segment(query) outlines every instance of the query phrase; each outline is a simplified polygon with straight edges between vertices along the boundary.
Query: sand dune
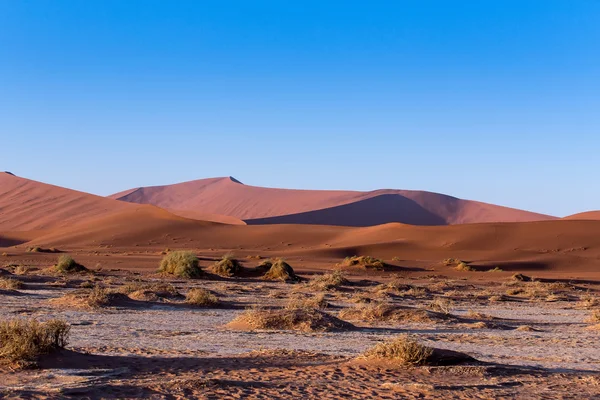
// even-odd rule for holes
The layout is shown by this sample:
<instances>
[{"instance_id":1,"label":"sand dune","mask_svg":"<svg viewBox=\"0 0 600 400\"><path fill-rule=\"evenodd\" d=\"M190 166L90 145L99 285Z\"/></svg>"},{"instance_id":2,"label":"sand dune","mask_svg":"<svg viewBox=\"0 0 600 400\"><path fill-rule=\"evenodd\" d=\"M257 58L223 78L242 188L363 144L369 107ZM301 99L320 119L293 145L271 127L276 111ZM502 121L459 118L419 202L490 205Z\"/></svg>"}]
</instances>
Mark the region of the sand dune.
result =
<instances>
[{"instance_id":1,"label":"sand dune","mask_svg":"<svg viewBox=\"0 0 600 400\"><path fill-rule=\"evenodd\" d=\"M368 192L278 189L245 185L230 177L198 180L171 185L138 188L115 194L111 198L138 204L151 204L167 209L230 216L244 221L249 224L291 223L296 224L319 224L349 226L368 226L391 222L399 222L417 225L445 225L490 222L517 222L555 219L553 217L474 201L464 200L441 194L421 191L391 190L380 190Z\"/></svg>"},{"instance_id":2,"label":"sand dune","mask_svg":"<svg viewBox=\"0 0 600 400\"><path fill-rule=\"evenodd\" d=\"M600 220L600 211L587 211L589 212L585 212L579 213L565 217L564 219L571 220Z\"/></svg>"}]
</instances>

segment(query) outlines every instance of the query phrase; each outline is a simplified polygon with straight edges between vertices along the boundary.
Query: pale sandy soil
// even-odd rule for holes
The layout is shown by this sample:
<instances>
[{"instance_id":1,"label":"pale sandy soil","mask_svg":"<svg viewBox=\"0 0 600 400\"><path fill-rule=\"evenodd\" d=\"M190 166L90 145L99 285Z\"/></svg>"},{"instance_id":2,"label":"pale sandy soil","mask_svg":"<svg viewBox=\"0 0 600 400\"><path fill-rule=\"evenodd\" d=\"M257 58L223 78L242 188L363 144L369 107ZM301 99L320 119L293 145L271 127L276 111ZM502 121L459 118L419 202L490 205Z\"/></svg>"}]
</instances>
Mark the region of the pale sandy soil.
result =
<instances>
[{"instance_id":1,"label":"pale sandy soil","mask_svg":"<svg viewBox=\"0 0 600 400\"><path fill-rule=\"evenodd\" d=\"M17 292L0 291L0 318L31 317L42 320L59 317L72 324L71 340L66 351L41 362L42 369L21 371L3 370L0 382L0 396L8 398L137 398L391 398L595 398L600 392L600 350L597 345L597 330L590 330L590 311L578 302L592 287L565 288L572 300L552 302L516 296L509 301L489 302L485 296L502 293L513 286L475 284L431 278L426 280L404 279L405 283L430 288L430 293L420 296L398 296L393 293L383 297L388 303L414 307L426 307L436 295L454 299L450 314L467 319L425 323L401 323L352 321L359 329L339 332L237 331L226 325L248 307L259 305L281 308L294 295L315 293L305 284L283 284L250 279L171 281L182 294L192 287L203 287L216 292L225 304L217 308L192 308L175 299L170 302L138 302L133 306L82 310L53 304L49 301L74 290L85 277L69 279L66 287L49 285L56 277L41 278L35 274L18 277L28 285ZM408 368L382 361L374 362L360 358L361 354L376 343L402 333L414 334L423 343L433 347L459 351L473 356L480 362L465 366ZM377 299L375 282L324 292L330 305L325 311L334 315L346 308L356 306L349 300L358 293ZM97 276L100 284L114 288L133 279L154 280L156 276L119 273L112 276ZM476 328L472 324L476 321L488 321L493 328ZM514 329L524 325L534 328L530 331Z\"/></svg>"}]
</instances>

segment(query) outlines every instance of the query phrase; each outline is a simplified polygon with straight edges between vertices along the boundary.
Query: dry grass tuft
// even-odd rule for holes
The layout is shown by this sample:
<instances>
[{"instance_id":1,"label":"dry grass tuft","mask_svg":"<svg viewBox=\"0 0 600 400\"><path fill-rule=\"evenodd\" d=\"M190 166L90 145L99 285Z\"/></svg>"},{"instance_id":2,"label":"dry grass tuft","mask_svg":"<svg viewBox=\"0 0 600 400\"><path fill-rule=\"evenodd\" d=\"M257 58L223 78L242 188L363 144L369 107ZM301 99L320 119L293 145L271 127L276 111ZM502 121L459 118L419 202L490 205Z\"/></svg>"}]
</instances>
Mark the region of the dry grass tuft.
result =
<instances>
[{"instance_id":1,"label":"dry grass tuft","mask_svg":"<svg viewBox=\"0 0 600 400\"><path fill-rule=\"evenodd\" d=\"M600 310L595 310L593 311L592 311L589 317L586 322L595 323L600 323Z\"/></svg>"},{"instance_id":2,"label":"dry grass tuft","mask_svg":"<svg viewBox=\"0 0 600 400\"><path fill-rule=\"evenodd\" d=\"M341 264L342 267L358 267L362 268L369 269L383 270L386 265L382 260L369 256L353 256L351 257L346 257Z\"/></svg>"},{"instance_id":3,"label":"dry grass tuft","mask_svg":"<svg viewBox=\"0 0 600 400\"><path fill-rule=\"evenodd\" d=\"M84 272L88 271L86 267L78 263L69 255L63 255L58 258L58 263L54 266L55 270L61 273L73 273Z\"/></svg>"},{"instance_id":4,"label":"dry grass tuft","mask_svg":"<svg viewBox=\"0 0 600 400\"><path fill-rule=\"evenodd\" d=\"M241 273L243 268L238 260L234 258L231 254L225 254L220 261L215 262L211 268L211 272L221 276L228 277L236 276Z\"/></svg>"},{"instance_id":5,"label":"dry grass tuft","mask_svg":"<svg viewBox=\"0 0 600 400\"><path fill-rule=\"evenodd\" d=\"M427 365L433 353L433 349L419 343L414 339L406 335L402 335L389 341L379 343L373 348L364 353L365 357L370 358L383 359L396 361L404 365L411 366L416 366Z\"/></svg>"},{"instance_id":6,"label":"dry grass tuft","mask_svg":"<svg viewBox=\"0 0 600 400\"><path fill-rule=\"evenodd\" d=\"M61 306L88 309L95 309L117 305L120 301L127 300L127 297L120 293L116 293L102 287L96 286L92 290L82 289L78 289L59 298L50 300L51 303L57 306Z\"/></svg>"},{"instance_id":7,"label":"dry grass tuft","mask_svg":"<svg viewBox=\"0 0 600 400\"><path fill-rule=\"evenodd\" d=\"M259 308L254 308L246 311L230 323L230 326L235 327L239 326L251 329L282 330L294 330L307 332L320 331L333 331L354 329L353 325L337 318L329 314L316 309L304 308L290 308L270 310Z\"/></svg>"},{"instance_id":8,"label":"dry grass tuft","mask_svg":"<svg viewBox=\"0 0 600 400\"><path fill-rule=\"evenodd\" d=\"M344 274L342 270L334 270L334 271L318 276L313 277L310 281L309 284L310 287L316 290L328 290L337 289L349 283Z\"/></svg>"},{"instance_id":9,"label":"dry grass tuft","mask_svg":"<svg viewBox=\"0 0 600 400\"><path fill-rule=\"evenodd\" d=\"M0 278L0 289L9 290L17 290L23 288L24 286L23 282L13 278Z\"/></svg>"},{"instance_id":10,"label":"dry grass tuft","mask_svg":"<svg viewBox=\"0 0 600 400\"><path fill-rule=\"evenodd\" d=\"M393 304L381 302L376 303L360 304L354 307L342 310L339 314L340 318L351 320L358 320L368 322L402 322L427 323L438 322L436 321L447 319L446 315L422 309L402 307Z\"/></svg>"},{"instance_id":11,"label":"dry grass tuft","mask_svg":"<svg viewBox=\"0 0 600 400\"><path fill-rule=\"evenodd\" d=\"M19 265L15 267L14 272L15 275L27 275L30 271L31 270L27 267L22 265Z\"/></svg>"},{"instance_id":12,"label":"dry grass tuft","mask_svg":"<svg viewBox=\"0 0 600 400\"><path fill-rule=\"evenodd\" d=\"M454 303L451 299L441 297L437 297L429 303L429 308L434 311L437 312L447 315L451 314L452 308L454 307Z\"/></svg>"},{"instance_id":13,"label":"dry grass tuft","mask_svg":"<svg viewBox=\"0 0 600 400\"><path fill-rule=\"evenodd\" d=\"M528 276L518 273L516 274L514 274L511 278L513 281L528 282L532 281L532 278Z\"/></svg>"},{"instance_id":14,"label":"dry grass tuft","mask_svg":"<svg viewBox=\"0 0 600 400\"><path fill-rule=\"evenodd\" d=\"M61 320L51 320L42 323L32 319L30 320L14 319L0 322L0 360L7 362L19 368L34 366L40 356L60 349L65 347L68 341L70 326L65 322Z\"/></svg>"},{"instance_id":15,"label":"dry grass tuft","mask_svg":"<svg viewBox=\"0 0 600 400\"><path fill-rule=\"evenodd\" d=\"M183 251L175 251L169 253L164 256L160 264L159 271L177 276L183 278L196 278L202 275L202 271L199 267L199 260L193 252Z\"/></svg>"},{"instance_id":16,"label":"dry grass tuft","mask_svg":"<svg viewBox=\"0 0 600 400\"><path fill-rule=\"evenodd\" d=\"M461 261L461 262L454 267L455 270L460 271L465 271L469 272L476 271L475 269L466 263Z\"/></svg>"},{"instance_id":17,"label":"dry grass tuft","mask_svg":"<svg viewBox=\"0 0 600 400\"><path fill-rule=\"evenodd\" d=\"M261 264L258 268L264 268L268 271L264 274L263 279L272 280L277 280L287 282L298 282L300 279L295 273L292 267L282 259L278 259L274 261L266 261Z\"/></svg>"},{"instance_id":18,"label":"dry grass tuft","mask_svg":"<svg viewBox=\"0 0 600 400\"><path fill-rule=\"evenodd\" d=\"M208 290L201 288L191 288L186 295L185 302L194 306L209 307L218 305L220 302L217 296L212 293Z\"/></svg>"},{"instance_id":19,"label":"dry grass tuft","mask_svg":"<svg viewBox=\"0 0 600 400\"><path fill-rule=\"evenodd\" d=\"M317 309L324 309L330 306L326 299L325 295L321 293L322 294L317 294L307 298L296 298L290 299L286 305L286 309L296 309L300 308Z\"/></svg>"}]
</instances>

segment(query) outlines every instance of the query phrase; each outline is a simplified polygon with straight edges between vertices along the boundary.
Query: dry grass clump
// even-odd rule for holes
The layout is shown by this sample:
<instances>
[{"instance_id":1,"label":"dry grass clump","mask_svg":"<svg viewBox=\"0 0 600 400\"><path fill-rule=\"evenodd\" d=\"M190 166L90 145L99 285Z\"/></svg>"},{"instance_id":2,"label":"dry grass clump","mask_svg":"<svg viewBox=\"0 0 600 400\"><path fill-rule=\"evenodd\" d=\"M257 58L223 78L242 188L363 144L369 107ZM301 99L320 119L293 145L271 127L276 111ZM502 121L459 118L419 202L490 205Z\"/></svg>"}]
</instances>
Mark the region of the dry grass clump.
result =
<instances>
[{"instance_id":1,"label":"dry grass clump","mask_svg":"<svg viewBox=\"0 0 600 400\"><path fill-rule=\"evenodd\" d=\"M52 247L53 248L44 248L37 246L33 246L31 247L27 247L26 251L29 252L34 252L53 253L58 253L61 251L57 249Z\"/></svg>"},{"instance_id":2,"label":"dry grass clump","mask_svg":"<svg viewBox=\"0 0 600 400\"><path fill-rule=\"evenodd\" d=\"M578 304L578 307L582 308L586 308L586 309L598 307L600 304L598 297L590 295L589 293L586 294L580 297L580 300Z\"/></svg>"},{"instance_id":3,"label":"dry grass clump","mask_svg":"<svg viewBox=\"0 0 600 400\"><path fill-rule=\"evenodd\" d=\"M185 251L174 251L165 255L161 261L159 268L159 271L177 276L183 278L195 278L201 276L202 272L199 266L199 260L193 252Z\"/></svg>"},{"instance_id":4,"label":"dry grass clump","mask_svg":"<svg viewBox=\"0 0 600 400\"><path fill-rule=\"evenodd\" d=\"M453 258L448 258L444 260L442 262L444 266L456 266L461 263L467 263L459 259Z\"/></svg>"},{"instance_id":5,"label":"dry grass clump","mask_svg":"<svg viewBox=\"0 0 600 400\"><path fill-rule=\"evenodd\" d=\"M528 282L532 281L532 278L528 276L524 275L520 273L516 273L518 274L514 274L511 278L513 281Z\"/></svg>"},{"instance_id":6,"label":"dry grass clump","mask_svg":"<svg viewBox=\"0 0 600 400\"><path fill-rule=\"evenodd\" d=\"M306 308L311 309L322 309L327 308L331 305L327 301L325 295L321 293L322 294L317 294L307 298L302 297L290 299L286 305L287 310L288 309Z\"/></svg>"},{"instance_id":7,"label":"dry grass clump","mask_svg":"<svg viewBox=\"0 0 600 400\"><path fill-rule=\"evenodd\" d=\"M466 271L470 272L472 271L476 271L475 269L466 263L461 261L461 262L454 267L455 270L460 271Z\"/></svg>"},{"instance_id":8,"label":"dry grass clump","mask_svg":"<svg viewBox=\"0 0 600 400\"><path fill-rule=\"evenodd\" d=\"M600 323L600 310L595 310L593 311L592 311L589 317L586 322L595 323Z\"/></svg>"},{"instance_id":9,"label":"dry grass clump","mask_svg":"<svg viewBox=\"0 0 600 400\"><path fill-rule=\"evenodd\" d=\"M24 286L23 282L13 278L0 278L0 289L9 290L17 290L23 288Z\"/></svg>"},{"instance_id":10,"label":"dry grass clump","mask_svg":"<svg viewBox=\"0 0 600 400\"><path fill-rule=\"evenodd\" d=\"M165 299L182 296L172 284L166 283L148 283L134 282L132 283L128 283L112 290L113 292L120 293L127 295L129 298L140 301L161 301Z\"/></svg>"},{"instance_id":11,"label":"dry grass clump","mask_svg":"<svg viewBox=\"0 0 600 400\"><path fill-rule=\"evenodd\" d=\"M61 273L75 273L88 271L86 267L78 263L69 255L64 255L60 256L57 263L54 267L55 270Z\"/></svg>"},{"instance_id":12,"label":"dry grass clump","mask_svg":"<svg viewBox=\"0 0 600 400\"><path fill-rule=\"evenodd\" d=\"M342 310L339 314L340 318L351 320L358 320L368 322L402 322L425 323L430 323L444 319L448 319L446 315L422 309L402 307L393 304L382 302L376 302L378 303L360 304L354 307Z\"/></svg>"},{"instance_id":13,"label":"dry grass clump","mask_svg":"<svg viewBox=\"0 0 600 400\"><path fill-rule=\"evenodd\" d=\"M310 281L309 284L310 287L316 290L328 290L337 289L345 285L349 284L349 282L346 278L344 272L340 270L335 270L328 273L318 276L313 277Z\"/></svg>"},{"instance_id":14,"label":"dry grass clump","mask_svg":"<svg viewBox=\"0 0 600 400\"><path fill-rule=\"evenodd\" d=\"M267 270L262 279L273 280L277 280L287 282L298 282L300 279L295 273L292 267L282 259L278 259L274 261L266 261L261 264L258 268Z\"/></svg>"},{"instance_id":15,"label":"dry grass clump","mask_svg":"<svg viewBox=\"0 0 600 400\"><path fill-rule=\"evenodd\" d=\"M488 270L487 272L503 272L503 269L500 268L496 266L496 267L493 268Z\"/></svg>"},{"instance_id":16,"label":"dry grass clump","mask_svg":"<svg viewBox=\"0 0 600 400\"><path fill-rule=\"evenodd\" d=\"M221 276L228 277L239 275L242 271L242 267L239 261L230 254L225 254L220 261L215 262L211 268L211 272Z\"/></svg>"},{"instance_id":17,"label":"dry grass clump","mask_svg":"<svg viewBox=\"0 0 600 400\"><path fill-rule=\"evenodd\" d=\"M21 265L19 265L15 267L14 271L13 271L15 275L25 275L29 273L30 269L28 267Z\"/></svg>"},{"instance_id":18,"label":"dry grass clump","mask_svg":"<svg viewBox=\"0 0 600 400\"><path fill-rule=\"evenodd\" d=\"M40 356L60 349L65 347L68 341L70 327L65 321L54 319L42 323L35 320L12 319L7 321L0 322L0 360L10 363L20 368L25 367L34 366Z\"/></svg>"},{"instance_id":19,"label":"dry grass clump","mask_svg":"<svg viewBox=\"0 0 600 400\"><path fill-rule=\"evenodd\" d=\"M337 318L329 314L316 309L306 308L294 308L276 309L272 310L259 308L254 308L246 311L235 319L230 324L231 327L239 327L247 329L288 330L294 330L308 332L321 331L332 331L354 329L353 325Z\"/></svg>"},{"instance_id":20,"label":"dry grass clump","mask_svg":"<svg viewBox=\"0 0 600 400\"><path fill-rule=\"evenodd\" d=\"M396 361L404 365L411 366L429 365L429 360L433 353L433 349L419 343L414 339L406 335L401 335L389 341L378 343L376 346L364 353L365 357L370 358L383 359Z\"/></svg>"},{"instance_id":21,"label":"dry grass clump","mask_svg":"<svg viewBox=\"0 0 600 400\"><path fill-rule=\"evenodd\" d=\"M92 309L96 309L104 307L114 306L127 299L123 294L113 292L105 288L97 286L91 290L83 289L78 289L59 298L50 300L51 303L57 306L63 306L77 308Z\"/></svg>"},{"instance_id":22,"label":"dry grass clump","mask_svg":"<svg viewBox=\"0 0 600 400\"><path fill-rule=\"evenodd\" d=\"M210 292L210 291L203 288L191 288L186 295L185 303L193 305L195 306L208 307L219 305L220 301L217 296Z\"/></svg>"},{"instance_id":23,"label":"dry grass clump","mask_svg":"<svg viewBox=\"0 0 600 400\"><path fill-rule=\"evenodd\" d=\"M429 303L429 308L434 311L437 312L447 315L451 314L452 308L454 307L454 303L451 299L441 297L437 297Z\"/></svg>"},{"instance_id":24,"label":"dry grass clump","mask_svg":"<svg viewBox=\"0 0 600 400\"><path fill-rule=\"evenodd\" d=\"M353 256L351 257L346 257L341 264L342 267L359 267L367 269L372 269L383 270L386 265L382 260L369 256Z\"/></svg>"}]
</instances>

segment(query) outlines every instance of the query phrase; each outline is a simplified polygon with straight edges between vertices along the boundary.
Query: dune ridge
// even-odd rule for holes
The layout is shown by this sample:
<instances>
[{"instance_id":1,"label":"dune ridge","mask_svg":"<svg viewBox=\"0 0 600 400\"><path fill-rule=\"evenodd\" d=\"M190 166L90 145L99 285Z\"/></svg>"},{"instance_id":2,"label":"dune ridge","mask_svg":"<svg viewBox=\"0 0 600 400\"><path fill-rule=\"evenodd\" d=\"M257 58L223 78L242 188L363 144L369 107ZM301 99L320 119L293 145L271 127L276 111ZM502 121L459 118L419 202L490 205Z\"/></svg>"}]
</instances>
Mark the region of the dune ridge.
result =
<instances>
[{"instance_id":1,"label":"dune ridge","mask_svg":"<svg viewBox=\"0 0 600 400\"><path fill-rule=\"evenodd\" d=\"M334 190L306 190L267 188L246 185L231 177L222 177L197 180L170 185L137 188L114 194L110 198L138 204L151 204L167 209L229 216L244 221L248 224L277 224L281 223L339 225L344 226L370 226L384 223L397 222L419 225L448 225L490 222L518 222L556 219L551 216L474 201L461 199L433 192L385 189L366 192Z\"/></svg>"}]
</instances>

